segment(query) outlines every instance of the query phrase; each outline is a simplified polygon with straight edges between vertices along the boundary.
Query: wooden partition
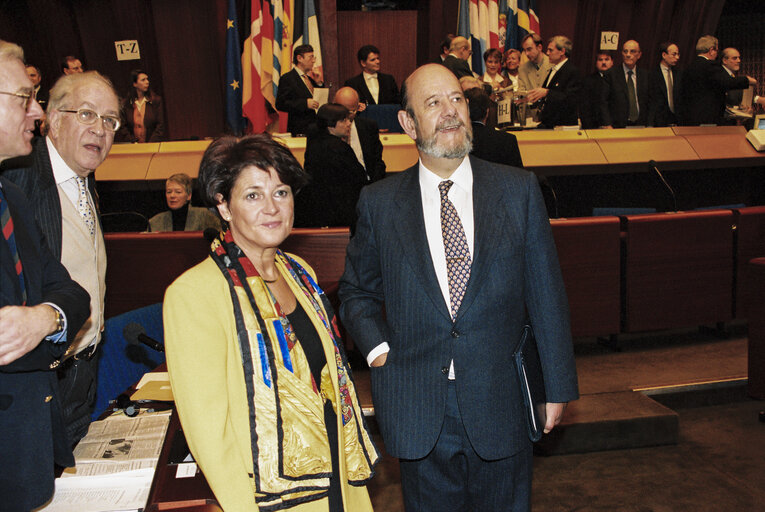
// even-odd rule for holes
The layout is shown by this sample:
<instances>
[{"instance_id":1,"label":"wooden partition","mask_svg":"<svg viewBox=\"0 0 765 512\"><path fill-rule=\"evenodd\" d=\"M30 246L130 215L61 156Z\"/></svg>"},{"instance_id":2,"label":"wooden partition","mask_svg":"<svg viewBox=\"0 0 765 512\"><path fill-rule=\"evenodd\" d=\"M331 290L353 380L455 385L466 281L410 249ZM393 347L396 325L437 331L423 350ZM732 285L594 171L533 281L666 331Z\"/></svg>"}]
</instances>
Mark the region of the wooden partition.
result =
<instances>
[{"instance_id":1,"label":"wooden partition","mask_svg":"<svg viewBox=\"0 0 765 512\"><path fill-rule=\"evenodd\" d=\"M748 361L748 391L750 396L765 401L765 258L755 258L747 265L750 281L746 284L750 287L748 310L751 314L749 322Z\"/></svg>"},{"instance_id":2,"label":"wooden partition","mask_svg":"<svg viewBox=\"0 0 765 512\"><path fill-rule=\"evenodd\" d=\"M620 329L620 225L619 217L593 217L589 218L553 219L551 223L571 312L572 336L605 336L618 333Z\"/></svg>"},{"instance_id":3,"label":"wooden partition","mask_svg":"<svg viewBox=\"0 0 765 512\"><path fill-rule=\"evenodd\" d=\"M730 321L732 317L733 249L733 212L729 210L625 216L626 245L625 260L625 332L633 332L676 328Z\"/></svg>"},{"instance_id":4,"label":"wooden partition","mask_svg":"<svg viewBox=\"0 0 765 512\"><path fill-rule=\"evenodd\" d=\"M753 301L751 283L752 278L751 273L752 268L747 264L751 259L765 257L765 206L734 209L737 239L736 252L737 283L736 288L735 318L740 319L751 319L748 309L749 305Z\"/></svg>"}]
</instances>

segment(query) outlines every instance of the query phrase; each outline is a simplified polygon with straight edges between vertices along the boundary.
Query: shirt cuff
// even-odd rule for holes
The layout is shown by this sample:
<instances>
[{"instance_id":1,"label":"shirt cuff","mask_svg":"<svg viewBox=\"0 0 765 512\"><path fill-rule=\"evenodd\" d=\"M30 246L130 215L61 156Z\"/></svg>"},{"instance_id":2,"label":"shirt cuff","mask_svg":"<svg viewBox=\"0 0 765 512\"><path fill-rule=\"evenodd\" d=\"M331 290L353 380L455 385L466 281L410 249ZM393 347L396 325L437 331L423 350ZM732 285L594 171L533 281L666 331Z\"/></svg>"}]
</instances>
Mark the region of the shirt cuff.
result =
<instances>
[{"instance_id":1,"label":"shirt cuff","mask_svg":"<svg viewBox=\"0 0 765 512\"><path fill-rule=\"evenodd\" d=\"M387 342L383 342L371 350L367 357L367 362L370 367L373 361L380 355L388 353L390 349Z\"/></svg>"},{"instance_id":2,"label":"shirt cuff","mask_svg":"<svg viewBox=\"0 0 765 512\"><path fill-rule=\"evenodd\" d=\"M66 316L64 312L60 307L55 304L48 302L44 302L44 304L48 305L57 311L61 315L63 322L61 331L57 332L45 337L45 339L52 342L58 344L67 342L67 330L68 324Z\"/></svg>"}]
</instances>

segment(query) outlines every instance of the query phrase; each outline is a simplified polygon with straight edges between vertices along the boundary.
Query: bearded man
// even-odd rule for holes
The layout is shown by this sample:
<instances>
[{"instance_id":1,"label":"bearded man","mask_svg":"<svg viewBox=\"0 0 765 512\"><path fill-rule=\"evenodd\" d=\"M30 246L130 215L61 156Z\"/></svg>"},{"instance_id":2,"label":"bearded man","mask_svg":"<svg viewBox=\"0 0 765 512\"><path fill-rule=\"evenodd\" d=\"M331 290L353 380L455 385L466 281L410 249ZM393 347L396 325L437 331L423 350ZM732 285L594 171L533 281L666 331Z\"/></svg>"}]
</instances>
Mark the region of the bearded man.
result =
<instances>
[{"instance_id":1,"label":"bearded man","mask_svg":"<svg viewBox=\"0 0 765 512\"><path fill-rule=\"evenodd\" d=\"M472 133L465 97L455 76L443 66L431 63L415 70L404 83L399 121L407 134L416 142L420 161L408 170L363 188L359 202L357 229L348 246L345 271L340 283L341 319L370 365L375 414L389 455L399 458L406 511L466 510L523 511L530 509L532 445L528 437L520 387L515 377L512 355L528 313L535 328L547 395L546 433L560 422L566 403L578 397L567 301L547 214L535 176L530 172L469 157Z\"/></svg>"}]
</instances>

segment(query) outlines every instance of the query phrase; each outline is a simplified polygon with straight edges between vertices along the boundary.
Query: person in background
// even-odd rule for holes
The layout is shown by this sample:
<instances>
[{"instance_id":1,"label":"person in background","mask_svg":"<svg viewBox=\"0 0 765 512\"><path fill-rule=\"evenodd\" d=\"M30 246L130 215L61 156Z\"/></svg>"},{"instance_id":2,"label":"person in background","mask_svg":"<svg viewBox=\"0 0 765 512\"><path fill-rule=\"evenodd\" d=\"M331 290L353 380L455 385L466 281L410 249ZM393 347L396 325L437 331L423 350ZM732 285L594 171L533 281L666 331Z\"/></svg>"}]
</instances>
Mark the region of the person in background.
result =
<instances>
[{"instance_id":1,"label":"person in background","mask_svg":"<svg viewBox=\"0 0 765 512\"><path fill-rule=\"evenodd\" d=\"M139 143L150 142L160 142L165 140L164 116L162 102L162 98L154 93L151 89L148 74L142 70L136 69L131 72L131 85L128 91L127 96L123 104L124 121L123 128L119 133L118 142L135 142Z\"/></svg>"},{"instance_id":2,"label":"person in background","mask_svg":"<svg viewBox=\"0 0 765 512\"><path fill-rule=\"evenodd\" d=\"M489 115L491 100L484 90L477 88L472 88L464 91L468 105L473 134L473 142L470 154L487 161L520 168L524 167L516 137L513 134L491 128L486 125L486 121Z\"/></svg>"},{"instance_id":3,"label":"person in background","mask_svg":"<svg viewBox=\"0 0 765 512\"><path fill-rule=\"evenodd\" d=\"M609 70L613 65L612 52L609 50L602 50L597 53L595 62L596 70L595 72L583 78L583 84L580 105L580 118L583 129L596 129L603 125L601 121L601 96L605 78L605 72Z\"/></svg>"},{"instance_id":4,"label":"person in background","mask_svg":"<svg viewBox=\"0 0 765 512\"><path fill-rule=\"evenodd\" d=\"M184 231L203 231L209 228L220 230L221 226L218 218L206 208L191 206L192 184L191 178L186 173L178 173L169 177L166 182L165 195L169 210L158 214L149 219L151 232Z\"/></svg>"},{"instance_id":5,"label":"person in background","mask_svg":"<svg viewBox=\"0 0 765 512\"><path fill-rule=\"evenodd\" d=\"M80 59L75 56L71 55L67 55L61 59L61 69L63 74L67 75L79 73L83 73L85 71Z\"/></svg>"},{"instance_id":6,"label":"person in background","mask_svg":"<svg viewBox=\"0 0 765 512\"><path fill-rule=\"evenodd\" d=\"M373 509L365 486L381 456L369 437L332 309L311 268L301 258L281 252L279 245L289 236L293 223L294 192L307 182L307 175L288 148L262 133L237 139L229 136L213 141L203 156L198 179L206 204L216 207L227 228L212 242L208 258L179 277L166 291L163 311L167 365L177 409L189 448L223 510L241 512L263 509L302 512L369 512Z\"/></svg>"},{"instance_id":7,"label":"person in background","mask_svg":"<svg viewBox=\"0 0 765 512\"><path fill-rule=\"evenodd\" d=\"M357 93L352 87L343 87L336 92L333 101L348 108L351 118L351 125L349 139L349 144L353 150L358 160L364 167L372 182L377 181L385 177L386 165L382 159L383 147L379 135L379 129L377 124L373 119L363 118L357 115L365 104L361 103Z\"/></svg>"},{"instance_id":8,"label":"person in background","mask_svg":"<svg viewBox=\"0 0 765 512\"><path fill-rule=\"evenodd\" d=\"M361 165L349 143L351 124L351 115L348 109L336 103L328 103L318 109L316 128L309 132L306 148L304 166L312 181L298 193L296 199L296 225L300 227L350 227L353 233L356 221L356 205L361 189L371 181L368 171Z\"/></svg>"},{"instance_id":9,"label":"person in background","mask_svg":"<svg viewBox=\"0 0 765 512\"><path fill-rule=\"evenodd\" d=\"M369 105L392 104L398 104L400 100L398 87L393 76L380 72L380 52L378 48L372 45L364 45L357 51L357 59L362 70L360 74L345 81L344 86L354 88L357 92L361 101Z\"/></svg>"},{"instance_id":10,"label":"person in background","mask_svg":"<svg viewBox=\"0 0 765 512\"><path fill-rule=\"evenodd\" d=\"M520 86L519 71L521 55L517 49L510 49L505 52L504 59L504 65L503 74L511 83L514 87L519 88Z\"/></svg>"},{"instance_id":11,"label":"person in background","mask_svg":"<svg viewBox=\"0 0 765 512\"><path fill-rule=\"evenodd\" d=\"M680 56L678 46L671 42L665 42L660 45L661 59L660 63L650 71L649 81L649 101L648 126L663 127L678 124L676 102L680 93L681 73L677 66Z\"/></svg>"},{"instance_id":12,"label":"person in background","mask_svg":"<svg viewBox=\"0 0 765 512\"><path fill-rule=\"evenodd\" d=\"M482 77L483 81L491 86L493 91L506 87L511 83L501 72L502 68L502 53L499 49L491 48L484 52L483 57L486 68L486 71Z\"/></svg>"}]
</instances>

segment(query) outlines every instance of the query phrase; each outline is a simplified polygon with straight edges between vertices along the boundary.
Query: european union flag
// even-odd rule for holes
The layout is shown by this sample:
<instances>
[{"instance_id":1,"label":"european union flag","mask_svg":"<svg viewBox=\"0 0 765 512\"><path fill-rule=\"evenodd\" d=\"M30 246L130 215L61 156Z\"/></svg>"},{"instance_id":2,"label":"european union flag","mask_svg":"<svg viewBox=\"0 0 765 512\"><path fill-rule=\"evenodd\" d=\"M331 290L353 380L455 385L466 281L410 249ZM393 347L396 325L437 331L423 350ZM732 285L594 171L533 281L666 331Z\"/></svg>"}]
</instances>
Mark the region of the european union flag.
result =
<instances>
[{"instance_id":1,"label":"european union flag","mask_svg":"<svg viewBox=\"0 0 765 512\"><path fill-rule=\"evenodd\" d=\"M236 7L236 0L228 0L228 12L226 30L226 122L231 132L236 135L241 135L245 126L245 120L242 113L242 82L241 55Z\"/></svg>"}]
</instances>

